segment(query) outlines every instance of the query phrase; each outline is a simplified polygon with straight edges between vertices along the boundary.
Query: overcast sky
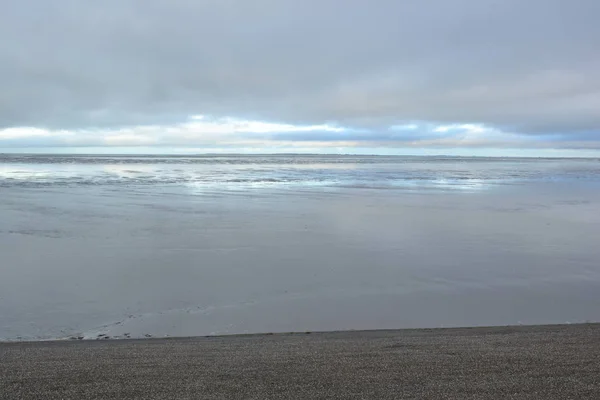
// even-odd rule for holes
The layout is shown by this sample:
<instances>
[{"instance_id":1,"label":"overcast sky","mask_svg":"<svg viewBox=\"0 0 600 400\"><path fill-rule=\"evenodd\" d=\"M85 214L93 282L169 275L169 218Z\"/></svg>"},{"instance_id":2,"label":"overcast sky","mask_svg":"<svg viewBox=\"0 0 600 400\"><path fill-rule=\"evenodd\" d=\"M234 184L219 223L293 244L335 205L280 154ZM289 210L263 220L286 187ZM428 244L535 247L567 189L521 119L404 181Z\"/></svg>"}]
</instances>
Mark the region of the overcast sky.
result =
<instances>
[{"instance_id":1,"label":"overcast sky","mask_svg":"<svg viewBox=\"0 0 600 400\"><path fill-rule=\"evenodd\" d=\"M212 0L21 0L0 2L0 148L108 148L197 149L209 151L318 151L421 152L479 154L511 154L519 149L534 154L600 154L600 0Z\"/></svg>"}]
</instances>

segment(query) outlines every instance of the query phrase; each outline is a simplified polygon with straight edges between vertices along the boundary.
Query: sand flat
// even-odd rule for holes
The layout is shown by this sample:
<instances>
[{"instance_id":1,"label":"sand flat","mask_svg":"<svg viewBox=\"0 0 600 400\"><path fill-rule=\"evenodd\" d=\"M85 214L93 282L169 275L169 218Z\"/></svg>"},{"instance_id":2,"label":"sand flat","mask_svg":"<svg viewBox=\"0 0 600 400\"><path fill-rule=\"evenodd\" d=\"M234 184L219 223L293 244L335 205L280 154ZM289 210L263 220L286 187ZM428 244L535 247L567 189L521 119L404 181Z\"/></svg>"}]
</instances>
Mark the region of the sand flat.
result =
<instances>
[{"instance_id":1,"label":"sand flat","mask_svg":"<svg viewBox=\"0 0 600 400\"><path fill-rule=\"evenodd\" d=\"M0 344L0 386L3 399L317 399L321 398L344 399L491 399L600 399L600 324L566 325L378 331L359 331L166 339L29 342Z\"/></svg>"}]
</instances>

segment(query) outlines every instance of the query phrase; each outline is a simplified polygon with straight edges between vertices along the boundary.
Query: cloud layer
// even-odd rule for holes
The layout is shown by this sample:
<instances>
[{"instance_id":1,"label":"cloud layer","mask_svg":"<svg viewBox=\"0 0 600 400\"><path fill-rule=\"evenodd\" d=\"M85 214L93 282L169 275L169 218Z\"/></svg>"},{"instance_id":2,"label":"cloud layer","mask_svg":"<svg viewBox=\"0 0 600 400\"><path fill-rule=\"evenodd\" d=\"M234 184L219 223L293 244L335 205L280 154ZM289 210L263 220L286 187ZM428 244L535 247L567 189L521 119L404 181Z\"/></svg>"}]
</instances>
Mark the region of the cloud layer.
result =
<instances>
[{"instance_id":1,"label":"cloud layer","mask_svg":"<svg viewBox=\"0 0 600 400\"><path fill-rule=\"evenodd\" d=\"M107 0L100 2L23 0L0 5L0 142L0 146L33 145L232 145L250 143L308 142L329 144L350 143L357 146L458 146L600 148L600 35L600 2L593 0L426 0L417 2L344 0ZM191 116L209 115L200 123Z\"/></svg>"}]
</instances>

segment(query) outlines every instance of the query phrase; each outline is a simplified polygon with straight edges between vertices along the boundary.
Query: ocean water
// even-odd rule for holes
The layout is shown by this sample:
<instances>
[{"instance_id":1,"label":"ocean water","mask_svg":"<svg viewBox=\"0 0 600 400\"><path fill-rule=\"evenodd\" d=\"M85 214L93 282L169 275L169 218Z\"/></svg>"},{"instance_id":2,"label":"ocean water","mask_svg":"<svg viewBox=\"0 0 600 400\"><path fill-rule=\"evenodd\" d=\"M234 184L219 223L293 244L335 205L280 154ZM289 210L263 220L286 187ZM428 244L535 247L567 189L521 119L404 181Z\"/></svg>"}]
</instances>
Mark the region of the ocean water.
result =
<instances>
[{"instance_id":1,"label":"ocean water","mask_svg":"<svg viewBox=\"0 0 600 400\"><path fill-rule=\"evenodd\" d=\"M196 156L192 157L21 155L0 155L0 340L28 340L79 337L93 339L103 334L112 337L180 336L240 333L553 323L600 321L600 159L533 159L499 158L258 155Z\"/></svg>"}]
</instances>

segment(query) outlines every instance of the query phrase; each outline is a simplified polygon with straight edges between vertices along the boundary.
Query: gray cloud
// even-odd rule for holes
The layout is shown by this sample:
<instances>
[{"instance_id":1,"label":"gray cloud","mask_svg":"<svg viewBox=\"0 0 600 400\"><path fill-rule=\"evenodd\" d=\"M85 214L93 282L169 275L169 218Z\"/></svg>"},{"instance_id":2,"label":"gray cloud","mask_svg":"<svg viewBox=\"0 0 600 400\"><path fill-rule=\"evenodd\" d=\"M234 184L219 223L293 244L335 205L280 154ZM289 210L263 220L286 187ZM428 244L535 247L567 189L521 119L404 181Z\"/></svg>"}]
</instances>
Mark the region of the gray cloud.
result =
<instances>
[{"instance_id":1,"label":"gray cloud","mask_svg":"<svg viewBox=\"0 0 600 400\"><path fill-rule=\"evenodd\" d=\"M424 0L419 2L346 0L105 0L100 2L26 0L2 3L0 13L0 127L27 126L63 129L175 123L196 114L315 124L330 122L379 132L391 125L414 120L444 123L481 123L511 132L539 135L554 134L585 136L586 140L600 133L600 37L600 3L596 0Z\"/></svg>"}]
</instances>

